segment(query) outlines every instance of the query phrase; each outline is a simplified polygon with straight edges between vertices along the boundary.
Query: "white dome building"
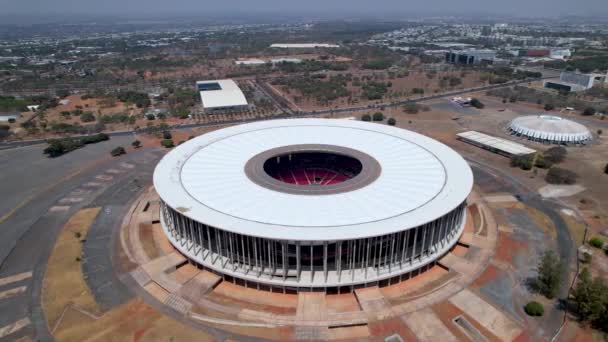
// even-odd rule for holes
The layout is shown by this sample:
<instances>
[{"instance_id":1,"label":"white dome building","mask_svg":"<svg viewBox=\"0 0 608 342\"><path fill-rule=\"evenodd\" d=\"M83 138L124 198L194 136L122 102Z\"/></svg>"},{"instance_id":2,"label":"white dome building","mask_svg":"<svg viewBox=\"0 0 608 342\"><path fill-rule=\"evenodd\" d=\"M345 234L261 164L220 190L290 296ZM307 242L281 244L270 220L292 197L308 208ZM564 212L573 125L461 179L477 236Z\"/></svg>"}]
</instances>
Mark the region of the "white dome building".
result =
<instances>
[{"instance_id":1,"label":"white dome building","mask_svg":"<svg viewBox=\"0 0 608 342\"><path fill-rule=\"evenodd\" d=\"M590 131L583 125L578 123L558 116L550 115L533 115L531 116L525 116L516 118L510 122L509 127L512 133L529 139L534 141L558 144L566 144L570 143L579 144L593 139L593 137Z\"/></svg>"},{"instance_id":2,"label":"white dome building","mask_svg":"<svg viewBox=\"0 0 608 342\"><path fill-rule=\"evenodd\" d=\"M450 148L428 137L409 131L385 125L347 120L325 119L291 119L256 122L217 130L186 142L168 153L158 164L154 173L154 185L161 199L161 225L172 245L191 260L227 278L285 290L341 288L370 285L386 279L393 279L433 263L455 245L463 231L466 219L466 200L473 186L472 171L464 159Z\"/></svg>"}]
</instances>

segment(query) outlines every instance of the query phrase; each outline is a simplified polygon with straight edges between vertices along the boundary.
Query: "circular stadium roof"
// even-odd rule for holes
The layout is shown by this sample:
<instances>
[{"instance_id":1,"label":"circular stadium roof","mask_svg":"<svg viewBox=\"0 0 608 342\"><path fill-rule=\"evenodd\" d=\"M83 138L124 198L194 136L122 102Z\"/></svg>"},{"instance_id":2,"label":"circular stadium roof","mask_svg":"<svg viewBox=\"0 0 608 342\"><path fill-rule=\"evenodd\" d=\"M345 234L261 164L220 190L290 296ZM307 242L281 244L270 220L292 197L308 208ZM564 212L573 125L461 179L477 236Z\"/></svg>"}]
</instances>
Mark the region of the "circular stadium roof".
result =
<instances>
[{"instance_id":1,"label":"circular stadium roof","mask_svg":"<svg viewBox=\"0 0 608 342\"><path fill-rule=\"evenodd\" d=\"M592 139L592 135L586 127L578 123L558 116L548 115L535 115L531 116L518 117L511 121L509 128L517 133L531 138L559 142L580 142Z\"/></svg>"},{"instance_id":2,"label":"circular stadium roof","mask_svg":"<svg viewBox=\"0 0 608 342\"><path fill-rule=\"evenodd\" d=\"M193 139L177 147L165 156L155 168L154 185L162 200L169 206L194 220L227 231L265 238L291 240L339 240L383 235L422 225L446 214L463 202L471 191L473 180L471 169L461 156L448 147L432 139L413 132L384 125L350 120L322 119L291 119L256 122L218 130ZM287 187L268 186L251 178L251 172L247 171L252 159L270 150L296 151L304 145L307 150L318 150L356 151L354 158L361 158L364 164L362 174L342 183L337 191L324 191L317 193L294 193ZM373 177L363 182L361 177Z\"/></svg>"}]
</instances>

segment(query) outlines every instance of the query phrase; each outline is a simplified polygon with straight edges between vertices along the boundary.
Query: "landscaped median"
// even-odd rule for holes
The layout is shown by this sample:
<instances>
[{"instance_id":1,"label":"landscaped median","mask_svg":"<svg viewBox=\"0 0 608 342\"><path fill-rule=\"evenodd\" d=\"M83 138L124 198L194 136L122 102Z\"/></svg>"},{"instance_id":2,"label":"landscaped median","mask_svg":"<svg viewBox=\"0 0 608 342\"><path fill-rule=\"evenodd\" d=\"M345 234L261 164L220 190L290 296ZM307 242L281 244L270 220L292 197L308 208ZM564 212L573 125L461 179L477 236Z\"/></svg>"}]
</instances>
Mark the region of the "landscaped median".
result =
<instances>
[{"instance_id":1,"label":"landscaped median","mask_svg":"<svg viewBox=\"0 0 608 342\"><path fill-rule=\"evenodd\" d=\"M70 218L60 233L48 262L42 290L42 304L49 331L57 341L125 341L138 340L213 341L212 337L204 332L187 326L152 308L141 299L136 298L103 313L84 279L81 269L82 248L86 240L87 234L101 208L87 208L79 211Z\"/></svg>"},{"instance_id":2,"label":"landscaped median","mask_svg":"<svg viewBox=\"0 0 608 342\"><path fill-rule=\"evenodd\" d=\"M42 303L50 332L54 332L66 309L70 305L74 305L93 314L99 314L100 310L83 277L80 264L83 244L89 229L101 208L87 208L79 211L66 223L59 235L48 262L43 284L42 295Z\"/></svg>"}]
</instances>

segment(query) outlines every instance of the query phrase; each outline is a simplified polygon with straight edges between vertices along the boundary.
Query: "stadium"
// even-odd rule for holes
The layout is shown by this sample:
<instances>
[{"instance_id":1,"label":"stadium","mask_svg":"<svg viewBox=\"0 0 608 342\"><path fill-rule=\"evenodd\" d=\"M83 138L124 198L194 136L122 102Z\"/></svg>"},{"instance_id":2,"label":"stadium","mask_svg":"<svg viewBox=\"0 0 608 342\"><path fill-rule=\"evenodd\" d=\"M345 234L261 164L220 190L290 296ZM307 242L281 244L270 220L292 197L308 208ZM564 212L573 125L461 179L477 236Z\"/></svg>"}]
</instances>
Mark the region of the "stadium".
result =
<instances>
[{"instance_id":1,"label":"stadium","mask_svg":"<svg viewBox=\"0 0 608 342\"><path fill-rule=\"evenodd\" d=\"M533 115L529 116L517 117L509 123L509 129L512 134L526 138L533 141L552 144L584 144L593 139L593 136L587 128L581 124L558 116L550 115Z\"/></svg>"},{"instance_id":2,"label":"stadium","mask_svg":"<svg viewBox=\"0 0 608 342\"><path fill-rule=\"evenodd\" d=\"M292 119L257 122L220 129L193 139L175 148L160 161L154 172L154 186L161 199L161 225L171 244L191 261L236 283L261 289L339 291L400 280L415 271L433 264L455 245L463 231L466 218L466 200L474 184L471 169L461 156L447 146L420 134L386 125L339 119Z\"/></svg>"}]
</instances>

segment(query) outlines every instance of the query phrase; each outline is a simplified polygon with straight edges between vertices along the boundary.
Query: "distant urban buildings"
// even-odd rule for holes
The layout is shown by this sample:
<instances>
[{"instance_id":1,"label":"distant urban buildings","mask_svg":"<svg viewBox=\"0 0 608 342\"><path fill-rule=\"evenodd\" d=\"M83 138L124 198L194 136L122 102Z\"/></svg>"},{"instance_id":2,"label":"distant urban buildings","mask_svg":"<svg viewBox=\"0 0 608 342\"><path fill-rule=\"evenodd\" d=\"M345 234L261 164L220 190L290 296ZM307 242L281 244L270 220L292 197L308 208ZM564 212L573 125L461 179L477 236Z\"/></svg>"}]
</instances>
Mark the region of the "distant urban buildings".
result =
<instances>
[{"instance_id":1,"label":"distant urban buildings","mask_svg":"<svg viewBox=\"0 0 608 342\"><path fill-rule=\"evenodd\" d=\"M468 65L484 63L492 64L496 58L496 51L492 50L463 50L461 51L453 51L447 52L445 56L445 60L447 63L454 64Z\"/></svg>"},{"instance_id":2,"label":"distant urban buildings","mask_svg":"<svg viewBox=\"0 0 608 342\"><path fill-rule=\"evenodd\" d=\"M598 74L586 74L574 72L561 72L559 81L544 81L544 88L554 89L559 91L572 92L583 91L592 88L597 83L606 83L608 79L608 75Z\"/></svg>"}]
</instances>

